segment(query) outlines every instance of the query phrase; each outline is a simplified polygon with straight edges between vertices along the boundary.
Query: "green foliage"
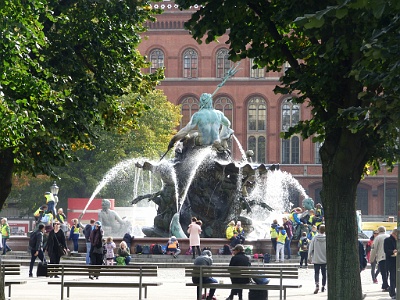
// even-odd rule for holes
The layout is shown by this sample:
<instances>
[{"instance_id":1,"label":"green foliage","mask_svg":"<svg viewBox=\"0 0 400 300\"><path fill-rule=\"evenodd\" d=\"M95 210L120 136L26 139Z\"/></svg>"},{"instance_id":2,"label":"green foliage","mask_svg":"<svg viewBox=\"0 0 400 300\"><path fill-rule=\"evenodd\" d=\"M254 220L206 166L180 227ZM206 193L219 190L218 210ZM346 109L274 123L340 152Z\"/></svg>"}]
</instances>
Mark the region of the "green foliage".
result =
<instances>
[{"instance_id":1,"label":"green foliage","mask_svg":"<svg viewBox=\"0 0 400 300\"><path fill-rule=\"evenodd\" d=\"M148 20L152 20L157 11L151 9L148 1L115 1L99 0L95 1L43 0L3 0L0 5L0 75L0 152L11 149L14 157L15 171L20 172L24 171L34 174L41 173L52 174L54 165L62 165L74 159L76 149L86 147L90 148L95 137L97 128L119 128L123 130L137 126L137 116L146 108L141 97L151 91L162 77L162 70L153 74L144 74L140 71L148 65L136 48L140 41L140 34L145 30L143 23ZM127 105L122 105L119 97L128 92L137 93L138 97Z\"/></svg>"},{"instance_id":2,"label":"green foliage","mask_svg":"<svg viewBox=\"0 0 400 300\"><path fill-rule=\"evenodd\" d=\"M56 168L55 171L60 180L56 181L60 187L58 207L67 208L67 198L89 198L108 170L123 161L127 161L132 158L138 158L145 157L149 159L159 159L180 121L180 108L170 103L161 90L155 90L144 97L143 101L147 108L136 120L137 125L135 129L121 132L117 131L96 131L97 139L93 141L93 150L82 149L77 151L78 161L69 163L67 167ZM49 177L29 178L15 178L13 191L10 196L9 200L16 203L22 214L26 213L30 214L41 204L39 200L43 200L41 196L48 190L52 182ZM133 198L135 178L133 165L127 164L107 186L99 193L97 197L116 199L116 206L127 206ZM138 94L129 94L119 99L124 106L136 100ZM158 183L154 178L153 186Z\"/></svg>"}]
</instances>

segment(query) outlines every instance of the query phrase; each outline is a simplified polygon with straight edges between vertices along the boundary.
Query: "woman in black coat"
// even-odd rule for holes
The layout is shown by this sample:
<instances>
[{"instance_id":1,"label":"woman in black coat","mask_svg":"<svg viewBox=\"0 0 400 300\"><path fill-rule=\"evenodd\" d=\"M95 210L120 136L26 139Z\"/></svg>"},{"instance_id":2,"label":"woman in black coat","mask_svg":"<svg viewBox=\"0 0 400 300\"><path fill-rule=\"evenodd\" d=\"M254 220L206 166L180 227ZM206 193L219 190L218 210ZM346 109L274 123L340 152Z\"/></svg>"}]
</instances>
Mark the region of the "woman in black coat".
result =
<instances>
[{"instance_id":1,"label":"woman in black coat","mask_svg":"<svg viewBox=\"0 0 400 300\"><path fill-rule=\"evenodd\" d=\"M103 263L103 231L101 227L101 225L102 225L100 221L96 221L95 224L95 228L91 231L90 238L91 247L90 252L90 261L91 265L102 265ZM95 277L98 279L98 275L95 271L92 275L89 275L89 278L92 279Z\"/></svg>"},{"instance_id":2,"label":"woman in black coat","mask_svg":"<svg viewBox=\"0 0 400 300\"><path fill-rule=\"evenodd\" d=\"M61 245L63 249L67 250L66 242L64 232L61 230L59 221L56 221L53 225L53 230L50 231L45 249L47 251L50 258L50 264L58 264L60 263L60 259L62 255L61 250L59 246L59 244Z\"/></svg>"}]
</instances>

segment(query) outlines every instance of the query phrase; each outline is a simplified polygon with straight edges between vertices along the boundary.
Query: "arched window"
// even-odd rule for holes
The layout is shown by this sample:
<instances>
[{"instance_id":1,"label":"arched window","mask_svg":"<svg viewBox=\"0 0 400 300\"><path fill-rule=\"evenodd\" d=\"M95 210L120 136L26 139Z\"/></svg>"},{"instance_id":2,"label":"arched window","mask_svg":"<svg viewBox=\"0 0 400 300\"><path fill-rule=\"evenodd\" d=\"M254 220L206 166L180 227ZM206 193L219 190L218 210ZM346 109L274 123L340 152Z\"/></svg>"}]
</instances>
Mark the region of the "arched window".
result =
<instances>
[{"instance_id":1,"label":"arched window","mask_svg":"<svg viewBox=\"0 0 400 300\"><path fill-rule=\"evenodd\" d=\"M397 212L397 189L398 188L389 186L390 187L386 187L386 190L384 196L385 197L384 202L384 215L395 216L396 216Z\"/></svg>"},{"instance_id":2,"label":"arched window","mask_svg":"<svg viewBox=\"0 0 400 300\"><path fill-rule=\"evenodd\" d=\"M294 136L286 140L282 139L282 146L281 150L282 162L284 164L300 164L300 140L298 136ZM295 125L299 122L300 116L300 109L299 105L291 102L289 98L283 102L281 112L282 126L281 128L283 132L289 131L289 128Z\"/></svg>"},{"instance_id":3,"label":"arched window","mask_svg":"<svg viewBox=\"0 0 400 300\"><path fill-rule=\"evenodd\" d=\"M293 136L292 138L284 140L283 138L282 143L282 164L298 164L300 163L299 159L300 157L300 150L299 145L300 141L298 136Z\"/></svg>"},{"instance_id":4,"label":"arched window","mask_svg":"<svg viewBox=\"0 0 400 300\"><path fill-rule=\"evenodd\" d=\"M299 122L300 116L300 108L298 104L294 104L290 102L290 99L289 99L285 101L284 102L282 106L282 131L288 131L289 128L295 125Z\"/></svg>"},{"instance_id":5,"label":"arched window","mask_svg":"<svg viewBox=\"0 0 400 300\"><path fill-rule=\"evenodd\" d=\"M314 159L315 157L314 163L317 164L321 164L320 152L319 152L321 147L323 143L324 142L316 142L315 145L315 152Z\"/></svg>"},{"instance_id":6,"label":"arched window","mask_svg":"<svg viewBox=\"0 0 400 300\"><path fill-rule=\"evenodd\" d=\"M231 123L231 127L233 127L233 104L232 100L227 97L218 97L214 102L214 108L221 111L230 121Z\"/></svg>"},{"instance_id":7,"label":"arched window","mask_svg":"<svg viewBox=\"0 0 400 300\"><path fill-rule=\"evenodd\" d=\"M266 163L266 102L263 98L259 97L251 98L248 104L247 111L247 149L253 151L254 155L253 159L260 163Z\"/></svg>"},{"instance_id":8,"label":"arched window","mask_svg":"<svg viewBox=\"0 0 400 300\"><path fill-rule=\"evenodd\" d=\"M198 53L193 49L188 49L184 51L183 56L183 77L186 78L197 78L198 76Z\"/></svg>"},{"instance_id":9,"label":"arched window","mask_svg":"<svg viewBox=\"0 0 400 300\"><path fill-rule=\"evenodd\" d=\"M259 68L257 67L256 69L252 68L254 67L254 59L250 59L250 77L256 79L260 78L264 78L265 76L265 68Z\"/></svg>"},{"instance_id":10,"label":"arched window","mask_svg":"<svg viewBox=\"0 0 400 300\"><path fill-rule=\"evenodd\" d=\"M181 121L180 128L183 128L190 120L192 115L198 111L199 109L199 100L193 97L187 97L182 100L181 105L181 111L182 117Z\"/></svg>"},{"instance_id":11,"label":"arched window","mask_svg":"<svg viewBox=\"0 0 400 300\"><path fill-rule=\"evenodd\" d=\"M226 74L228 70L229 70L231 66L231 61L227 58L229 57L227 49L221 49L217 51L216 58L216 77L219 78L223 78Z\"/></svg>"},{"instance_id":12,"label":"arched window","mask_svg":"<svg viewBox=\"0 0 400 300\"><path fill-rule=\"evenodd\" d=\"M158 68L160 68L164 67L164 54L162 50L159 49L155 49L150 52L150 60L151 64L150 69L150 73L154 73Z\"/></svg>"}]
</instances>

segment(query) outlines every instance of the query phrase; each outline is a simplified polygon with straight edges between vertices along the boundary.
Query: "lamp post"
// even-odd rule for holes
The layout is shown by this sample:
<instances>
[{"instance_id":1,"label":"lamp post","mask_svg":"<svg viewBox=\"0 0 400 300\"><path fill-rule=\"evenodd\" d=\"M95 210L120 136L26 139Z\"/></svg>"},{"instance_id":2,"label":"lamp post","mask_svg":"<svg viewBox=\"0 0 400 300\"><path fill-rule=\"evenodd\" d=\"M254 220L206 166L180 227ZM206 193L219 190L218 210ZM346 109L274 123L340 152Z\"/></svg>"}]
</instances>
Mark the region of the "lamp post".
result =
<instances>
[{"instance_id":1,"label":"lamp post","mask_svg":"<svg viewBox=\"0 0 400 300\"><path fill-rule=\"evenodd\" d=\"M54 207L56 207L58 202L58 196L59 188L56 183L56 181L54 181L52 186L50 188L50 192L53 194L54 198Z\"/></svg>"}]
</instances>

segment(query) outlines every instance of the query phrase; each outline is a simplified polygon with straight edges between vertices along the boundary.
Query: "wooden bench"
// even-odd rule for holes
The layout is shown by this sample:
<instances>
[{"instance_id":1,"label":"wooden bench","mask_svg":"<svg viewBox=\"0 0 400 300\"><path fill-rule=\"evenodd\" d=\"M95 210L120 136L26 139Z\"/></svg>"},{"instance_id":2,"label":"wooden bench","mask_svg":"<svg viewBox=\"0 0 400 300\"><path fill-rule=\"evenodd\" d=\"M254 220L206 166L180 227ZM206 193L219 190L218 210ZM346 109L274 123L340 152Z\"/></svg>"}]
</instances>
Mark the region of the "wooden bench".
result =
<instances>
[{"instance_id":1,"label":"wooden bench","mask_svg":"<svg viewBox=\"0 0 400 300\"><path fill-rule=\"evenodd\" d=\"M6 281L6 276L15 275L20 276L21 274L21 268L20 264L14 264L2 263L1 265L1 269L4 287L8 287L8 297L11 297L11 291L12 285L18 285L25 284L28 282L25 280L11 280L7 279Z\"/></svg>"},{"instance_id":2,"label":"wooden bench","mask_svg":"<svg viewBox=\"0 0 400 300\"><path fill-rule=\"evenodd\" d=\"M144 289L144 298L147 298L147 288L150 286L159 286L163 283L153 281L151 282L143 282L144 277L158 277L158 266L152 265L148 266L131 264L124 266L119 266L115 265L111 266L103 265L79 265L75 264L67 265L62 265L48 264L48 276L59 276L61 281L49 281L48 284L61 284L61 300L64 300L64 287L67 287L67 299L70 295L70 288L75 287L99 287L116 288L139 288L139 300L142 300L142 289ZM137 281L120 282L117 277L137 278ZM104 276L109 277L107 281L89 279L89 276L100 277ZM67 280L67 277L87 277L82 280L75 279Z\"/></svg>"},{"instance_id":3,"label":"wooden bench","mask_svg":"<svg viewBox=\"0 0 400 300\"><path fill-rule=\"evenodd\" d=\"M185 267L185 277L199 277L199 283L186 283L186 286L196 286L200 287L199 292L200 300L201 298L202 289L212 288L219 289L236 289L267 290L278 290L280 291L280 295L279 299L286 299L286 290L289 288L301 288L302 285L294 282L284 283L284 280L291 280L293 281L299 278L298 267L280 266L273 267L269 266L232 267L226 266L192 266L188 267ZM215 284L208 283L206 284L202 282L202 277L212 277L216 279L229 277L236 278L263 278L278 279L278 282L274 283L272 279L268 285L258 285L253 282L248 284L232 284L230 279L225 280Z\"/></svg>"}]
</instances>

